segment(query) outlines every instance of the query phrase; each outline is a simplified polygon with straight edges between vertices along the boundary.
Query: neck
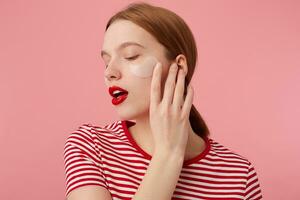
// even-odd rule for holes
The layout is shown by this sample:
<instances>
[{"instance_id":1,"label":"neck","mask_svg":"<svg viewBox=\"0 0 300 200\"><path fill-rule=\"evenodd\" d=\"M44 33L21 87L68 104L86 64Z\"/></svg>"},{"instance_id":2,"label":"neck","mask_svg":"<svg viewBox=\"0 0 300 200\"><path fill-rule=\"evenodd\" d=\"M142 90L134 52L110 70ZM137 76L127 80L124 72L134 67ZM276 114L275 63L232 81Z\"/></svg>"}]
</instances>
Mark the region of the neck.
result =
<instances>
[{"instance_id":1,"label":"neck","mask_svg":"<svg viewBox=\"0 0 300 200\"><path fill-rule=\"evenodd\" d=\"M153 137L151 127L149 121L149 117L145 118L140 118L135 120L135 125L129 128L130 131L133 137L139 145L143 148L143 147L148 150L149 154L153 153L153 145L154 147L153 141ZM185 159L188 159L198 153L205 148L205 144L204 140L195 133L189 122L189 128L188 133L189 135L186 150Z\"/></svg>"}]
</instances>

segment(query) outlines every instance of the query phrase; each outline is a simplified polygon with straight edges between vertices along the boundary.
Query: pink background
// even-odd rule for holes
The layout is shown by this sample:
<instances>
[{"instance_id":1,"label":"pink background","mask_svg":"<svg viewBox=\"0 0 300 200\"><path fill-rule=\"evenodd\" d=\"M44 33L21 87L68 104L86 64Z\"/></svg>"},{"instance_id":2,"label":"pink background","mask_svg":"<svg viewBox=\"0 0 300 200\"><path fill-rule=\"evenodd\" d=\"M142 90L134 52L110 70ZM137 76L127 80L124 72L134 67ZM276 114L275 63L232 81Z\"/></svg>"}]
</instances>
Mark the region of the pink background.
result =
<instances>
[{"instance_id":1,"label":"pink background","mask_svg":"<svg viewBox=\"0 0 300 200\"><path fill-rule=\"evenodd\" d=\"M63 148L65 140L69 133L85 122L103 125L118 120L103 80L104 66L100 56L105 24L111 15L132 1L107 1L91 0L87 1L61 0L44 1L36 0L0 0L0 102L0 199L11 200L27 199L34 200L64 199L64 189ZM253 162L258 174L265 199L288 200L300 199L299 183L300 175L299 145L300 133L299 119L300 111L300 22L299 1L241 1L237 0L205 1L168 1L148 1L148 2L171 9L183 17L190 26L196 38L199 52L199 62L192 82L195 89L194 103L208 124L214 139Z\"/></svg>"}]
</instances>

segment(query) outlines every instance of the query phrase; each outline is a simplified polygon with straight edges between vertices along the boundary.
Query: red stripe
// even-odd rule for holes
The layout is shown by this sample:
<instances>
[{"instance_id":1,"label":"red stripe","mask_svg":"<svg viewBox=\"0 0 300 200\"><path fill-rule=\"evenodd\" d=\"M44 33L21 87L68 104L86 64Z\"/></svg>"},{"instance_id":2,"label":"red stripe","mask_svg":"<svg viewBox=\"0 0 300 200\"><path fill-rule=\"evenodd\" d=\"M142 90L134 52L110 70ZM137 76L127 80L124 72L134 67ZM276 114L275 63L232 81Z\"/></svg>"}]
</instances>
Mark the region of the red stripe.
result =
<instances>
[{"instance_id":1,"label":"red stripe","mask_svg":"<svg viewBox=\"0 0 300 200\"><path fill-rule=\"evenodd\" d=\"M68 178L66 191L71 192L69 188L75 189L87 185L95 185L108 187L108 189L111 193L113 198L126 199L130 199L136 193L128 190L136 191L144 176L151 160L132 138L125 122L120 121L107 125L103 128L100 126L94 126L90 124L85 124L79 127L80 128L70 134L65 144L64 151L64 158L66 173L66 182ZM254 168L247 159L233 152L210 138L206 141L210 143L207 149L196 157L192 159L183 167L175 190L173 196L183 196L184 198L173 197L172 199L189 199L193 198L204 199L217 199L221 200L238 199L261 199L262 197L259 182ZM92 159L95 163L86 163L86 158ZM250 196L249 195L252 191L257 191ZM87 183L83 183L83 181L91 181ZM70 183L77 178L76 182ZM222 164L217 164L217 162L222 162ZM97 180L97 184L92 182ZM230 197L225 199L225 195ZM78 184L75 188L71 187ZM126 129L123 129L125 125ZM68 167L74 164L74 166ZM250 182L248 181L253 178Z\"/></svg>"}]
</instances>

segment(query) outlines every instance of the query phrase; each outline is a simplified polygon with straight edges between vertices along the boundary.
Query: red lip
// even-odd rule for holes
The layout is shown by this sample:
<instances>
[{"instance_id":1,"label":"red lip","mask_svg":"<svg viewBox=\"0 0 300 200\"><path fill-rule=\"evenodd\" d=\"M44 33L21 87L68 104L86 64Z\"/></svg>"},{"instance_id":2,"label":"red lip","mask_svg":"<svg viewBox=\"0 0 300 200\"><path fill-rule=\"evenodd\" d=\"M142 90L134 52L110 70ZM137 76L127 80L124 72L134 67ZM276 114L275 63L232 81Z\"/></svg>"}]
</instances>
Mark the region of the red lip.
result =
<instances>
[{"instance_id":1,"label":"red lip","mask_svg":"<svg viewBox=\"0 0 300 200\"><path fill-rule=\"evenodd\" d=\"M117 86L111 86L113 87L109 87L109 94L113 97L114 97L113 92L116 90L122 91L123 92L128 93L128 91L124 89Z\"/></svg>"},{"instance_id":2,"label":"red lip","mask_svg":"<svg viewBox=\"0 0 300 200\"><path fill-rule=\"evenodd\" d=\"M111 86L113 87L109 87L109 92L112 97L113 97L112 102L112 104L117 105L121 103L127 98L128 93L129 92L124 89L117 86ZM117 97L113 95L113 92L116 90L118 90L125 93L125 94L122 95Z\"/></svg>"}]
</instances>

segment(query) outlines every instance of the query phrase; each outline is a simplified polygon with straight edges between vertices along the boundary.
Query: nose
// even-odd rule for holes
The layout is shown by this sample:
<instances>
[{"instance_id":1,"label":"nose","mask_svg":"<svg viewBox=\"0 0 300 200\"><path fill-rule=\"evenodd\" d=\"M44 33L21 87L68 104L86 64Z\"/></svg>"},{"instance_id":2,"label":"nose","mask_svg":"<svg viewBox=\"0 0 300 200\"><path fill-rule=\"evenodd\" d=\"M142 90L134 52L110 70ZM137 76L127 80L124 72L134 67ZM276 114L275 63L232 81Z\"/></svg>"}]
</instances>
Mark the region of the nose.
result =
<instances>
[{"instance_id":1,"label":"nose","mask_svg":"<svg viewBox=\"0 0 300 200\"><path fill-rule=\"evenodd\" d=\"M114 68L108 66L105 71L104 74L106 80L111 81L114 79L116 80L120 79L121 75L120 71L118 69Z\"/></svg>"}]
</instances>

